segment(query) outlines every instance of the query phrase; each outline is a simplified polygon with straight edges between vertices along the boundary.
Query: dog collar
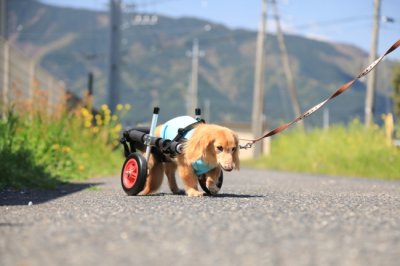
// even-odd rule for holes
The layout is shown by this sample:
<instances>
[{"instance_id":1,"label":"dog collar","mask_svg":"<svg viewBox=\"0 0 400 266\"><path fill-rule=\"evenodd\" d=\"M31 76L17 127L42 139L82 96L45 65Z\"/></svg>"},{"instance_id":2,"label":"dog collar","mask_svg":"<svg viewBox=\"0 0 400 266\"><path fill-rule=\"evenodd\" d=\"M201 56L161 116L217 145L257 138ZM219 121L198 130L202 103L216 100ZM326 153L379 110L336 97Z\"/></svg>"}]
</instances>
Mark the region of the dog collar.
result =
<instances>
[{"instance_id":1,"label":"dog collar","mask_svg":"<svg viewBox=\"0 0 400 266\"><path fill-rule=\"evenodd\" d=\"M202 159L200 159L192 163L192 167L196 175L201 175L206 173L210 171L215 168L215 167L205 163Z\"/></svg>"}]
</instances>

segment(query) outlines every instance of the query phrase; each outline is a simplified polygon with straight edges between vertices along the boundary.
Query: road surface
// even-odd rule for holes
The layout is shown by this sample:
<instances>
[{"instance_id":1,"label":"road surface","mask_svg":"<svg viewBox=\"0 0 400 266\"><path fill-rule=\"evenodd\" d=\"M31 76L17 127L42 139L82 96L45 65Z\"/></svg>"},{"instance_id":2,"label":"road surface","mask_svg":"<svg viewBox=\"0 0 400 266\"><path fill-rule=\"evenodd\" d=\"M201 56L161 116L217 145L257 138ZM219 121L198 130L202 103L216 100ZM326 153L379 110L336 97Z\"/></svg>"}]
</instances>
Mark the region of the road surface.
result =
<instances>
[{"instance_id":1,"label":"road surface","mask_svg":"<svg viewBox=\"0 0 400 266\"><path fill-rule=\"evenodd\" d=\"M0 191L0 265L192 265L384 265L400 265L400 182L390 182L244 169L239 172L226 173L221 193L218 197L192 198L170 194L165 181L159 195L129 197L124 194L118 177L94 179L61 187L54 191Z\"/></svg>"}]
</instances>

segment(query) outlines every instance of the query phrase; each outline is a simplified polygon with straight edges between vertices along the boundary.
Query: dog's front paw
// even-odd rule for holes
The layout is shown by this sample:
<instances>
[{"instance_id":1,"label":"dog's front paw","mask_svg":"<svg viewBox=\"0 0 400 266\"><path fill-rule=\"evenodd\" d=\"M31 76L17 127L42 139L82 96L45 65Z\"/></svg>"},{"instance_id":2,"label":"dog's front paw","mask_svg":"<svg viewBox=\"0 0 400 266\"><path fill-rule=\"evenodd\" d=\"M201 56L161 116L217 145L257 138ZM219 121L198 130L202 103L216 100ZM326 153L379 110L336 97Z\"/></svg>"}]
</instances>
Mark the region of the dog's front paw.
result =
<instances>
[{"instance_id":1,"label":"dog's front paw","mask_svg":"<svg viewBox=\"0 0 400 266\"><path fill-rule=\"evenodd\" d=\"M206 182L206 186L209 191L212 195L219 194L217 193L221 190L220 189L217 185L216 183L212 178L208 177Z\"/></svg>"},{"instance_id":2,"label":"dog's front paw","mask_svg":"<svg viewBox=\"0 0 400 266\"><path fill-rule=\"evenodd\" d=\"M200 197L204 196L204 193L197 190L190 188L192 189L188 189L186 192L186 194L190 197Z\"/></svg>"},{"instance_id":3,"label":"dog's front paw","mask_svg":"<svg viewBox=\"0 0 400 266\"><path fill-rule=\"evenodd\" d=\"M218 194L219 190L220 192L220 187L219 189L216 185L210 185L212 186L207 186L208 189L212 195Z\"/></svg>"}]
</instances>

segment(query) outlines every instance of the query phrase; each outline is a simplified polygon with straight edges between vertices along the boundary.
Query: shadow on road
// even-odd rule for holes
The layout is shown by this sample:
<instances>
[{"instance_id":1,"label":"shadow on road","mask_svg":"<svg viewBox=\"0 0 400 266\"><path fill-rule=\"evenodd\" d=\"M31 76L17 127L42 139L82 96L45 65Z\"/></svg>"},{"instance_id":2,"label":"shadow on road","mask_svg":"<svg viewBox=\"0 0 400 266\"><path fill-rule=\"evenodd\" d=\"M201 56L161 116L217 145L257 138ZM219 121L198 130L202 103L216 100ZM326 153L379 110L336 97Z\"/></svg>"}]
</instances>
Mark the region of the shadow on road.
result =
<instances>
[{"instance_id":1,"label":"shadow on road","mask_svg":"<svg viewBox=\"0 0 400 266\"><path fill-rule=\"evenodd\" d=\"M213 198L263 198L266 196L264 195L253 195L241 194L221 193L222 194L211 195L205 194L204 197ZM168 193L160 192L161 193L156 193L149 195L137 195L134 197L154 197L173 196L182 196L187 197L185 193L177 194Z\"/></svg>"},{"instance_id":2,"label":"shadow on road","mask_svg":"<svg viewBox=\"0 0 400 266\"><path fill-rule=\"evenodd\" d=\"M266 196L264 195L255 195L239 194L224 193L220 193L222 194L219 194L211 196L211 197L222 198L262 198Z\"/></svg>"},{"instance_id":3,"label":"shadow on road","mask_svg":"<svg viewBox=\"0 0 400 266\"><path fill-rule=\"evenodd\" d=\"M101 183L69 183L67 184L60 185L55 189L50 190L38 189L22 189L24 190L7 189L0 192L0 206L8 206L29 205L30 203L35 204L40 204L62 197L96 186L103 184Z\"/></svg>"}]
</instances>

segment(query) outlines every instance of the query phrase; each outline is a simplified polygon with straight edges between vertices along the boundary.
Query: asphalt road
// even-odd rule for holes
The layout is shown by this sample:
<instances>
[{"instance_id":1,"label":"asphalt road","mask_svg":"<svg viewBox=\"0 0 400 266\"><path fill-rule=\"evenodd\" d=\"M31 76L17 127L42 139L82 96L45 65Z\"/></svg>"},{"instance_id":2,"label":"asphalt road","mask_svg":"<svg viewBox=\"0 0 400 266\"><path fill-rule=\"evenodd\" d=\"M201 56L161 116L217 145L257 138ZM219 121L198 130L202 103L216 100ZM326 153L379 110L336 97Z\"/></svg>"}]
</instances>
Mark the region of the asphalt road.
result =
<instances>
[{"instance_id":1,"label":"asphalt road","mask_svg":"<svg viewBox=\"0 0 400 266\"><path fill-rule=\"evenodd\" d=\"M251 170L245 170L225 174L224 183L219 197L190 198L170 194L165 183L159 195L140 197L127 197L120 186L118 177L95 179L62 187L54 191L0 191L0 265L219 265L400 265L400 183L375 181L362 179L341 178Z\"/></svg>"}]
</instances>

